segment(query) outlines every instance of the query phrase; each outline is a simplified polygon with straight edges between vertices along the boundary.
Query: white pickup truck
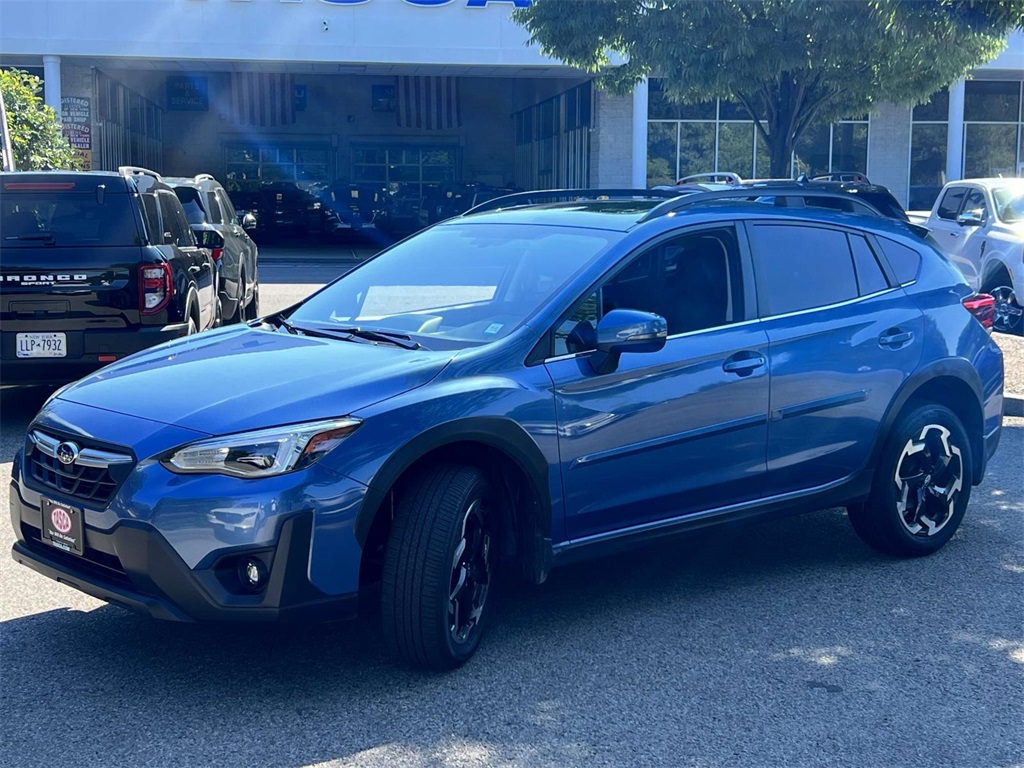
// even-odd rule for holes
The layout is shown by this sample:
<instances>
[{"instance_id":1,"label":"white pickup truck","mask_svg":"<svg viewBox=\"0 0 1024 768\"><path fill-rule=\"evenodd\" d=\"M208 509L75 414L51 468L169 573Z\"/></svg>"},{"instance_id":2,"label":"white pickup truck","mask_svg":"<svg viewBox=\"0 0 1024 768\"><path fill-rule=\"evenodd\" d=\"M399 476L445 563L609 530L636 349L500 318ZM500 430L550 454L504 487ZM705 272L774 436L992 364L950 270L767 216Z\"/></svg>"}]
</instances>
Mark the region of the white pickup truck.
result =
<instances>
[{"instance_id":1,"label":"white pickup truck","mask_svg":"<svg viewBox=\"0 0 1024 768\"><path fill-rule=\"evenodd\" d=\"M993 295L996 300L995 330L1020 334L1024 324L1024 179L989 178L960 180L946 184L930 212L908 212L911 221L922 224L930 229L935 243L960 269L975 290Z\"/></svg>"}]
</instances>

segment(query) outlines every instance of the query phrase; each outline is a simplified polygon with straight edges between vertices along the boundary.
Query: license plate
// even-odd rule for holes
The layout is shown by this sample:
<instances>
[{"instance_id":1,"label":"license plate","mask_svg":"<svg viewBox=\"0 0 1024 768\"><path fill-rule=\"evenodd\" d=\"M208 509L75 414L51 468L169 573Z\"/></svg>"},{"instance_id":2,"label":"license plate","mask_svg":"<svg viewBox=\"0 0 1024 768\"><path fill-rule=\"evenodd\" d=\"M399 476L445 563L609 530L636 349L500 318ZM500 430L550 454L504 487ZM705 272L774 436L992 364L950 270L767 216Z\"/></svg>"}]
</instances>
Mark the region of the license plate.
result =
<instances>
[{"instance_id":1,"label":"license plate","mask_svg":"<svg viewBox=\"0 0 1024 768\"><path fill-rule=\"evenodd\" d=\"M63 551L78 555L83 554L83 534L82 509L47 499L42 499L42 517L41 536L42 540Z\"/></svg>"},{"instance_id":2,"label":"license plate","mask_svg":"<svg viewBox=\"0 0 1024 768\"><path fill-rule=\"evenodd\" d=\"M17 358L59 358L67 356L66 333L18 333L16 337L17 351Z\"/></svg>"}]
</instances>

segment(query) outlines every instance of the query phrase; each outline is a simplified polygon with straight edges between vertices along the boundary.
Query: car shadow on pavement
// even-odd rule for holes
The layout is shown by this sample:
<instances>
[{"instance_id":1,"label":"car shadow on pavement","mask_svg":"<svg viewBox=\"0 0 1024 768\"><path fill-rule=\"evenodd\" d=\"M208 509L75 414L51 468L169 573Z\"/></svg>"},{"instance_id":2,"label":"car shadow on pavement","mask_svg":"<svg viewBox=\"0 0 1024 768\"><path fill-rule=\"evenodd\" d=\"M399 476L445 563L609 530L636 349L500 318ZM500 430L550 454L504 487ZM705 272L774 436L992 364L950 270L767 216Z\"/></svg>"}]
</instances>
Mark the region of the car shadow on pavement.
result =
<instances>
[{"instance_id":1,"label":"car shadow on pavement","mask_svg":"<svg viewBox=\"0 0 1024 768\"><path fill-rule=\"evenodd\" d=\"M585 765L630 743L633 750L671 739L699 750L703 737L671 711L678 706L724 739L736 724L709 721L703 712L720 705L705 697L709 683L717 687L713 700L741 701L754 680L768 680L780 705L798 709L802 698L875 683L857 682L859 657L879 642L876 625L857 618L920 609L921 596L908 596L904 587L916 564L876 556L855 538L841 511L831 510L797 518L720 529L556 571L544 587L506 590L496 624L473 661L451 674L428 674L399 666L384 654L376 620L313 626L163 624L107 605L91 611L55 610L14 619L0 625L3 721L0 730L11 765L64 765L79 755L78 765L309 765L336 759L383 765L457 763L467 755L482 763ZM924 561L942 571L971 556L969 546L953 546ZM914 654L936 641L917 625L900 641ZM633 753L626 751L611 762L628 763ZM952 670L954 682L962 683L966 673ZM980 585L968 582L958 590L973 592ZM646 712L640 720L621 707Z\"/></svg>"}]
</instances>

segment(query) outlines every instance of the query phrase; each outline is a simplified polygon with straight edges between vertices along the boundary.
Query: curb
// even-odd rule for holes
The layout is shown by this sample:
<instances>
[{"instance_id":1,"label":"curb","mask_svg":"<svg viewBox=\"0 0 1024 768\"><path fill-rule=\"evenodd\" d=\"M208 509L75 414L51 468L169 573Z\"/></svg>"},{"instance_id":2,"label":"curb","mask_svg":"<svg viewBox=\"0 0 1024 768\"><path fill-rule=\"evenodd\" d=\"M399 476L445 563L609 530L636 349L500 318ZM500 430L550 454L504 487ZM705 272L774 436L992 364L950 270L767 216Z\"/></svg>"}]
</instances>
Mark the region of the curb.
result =
<instances>
[{"instance_id":1,"label":"curb","mask_svg":"<svg viewBox=\"0 0 1024 768\"><path fill-rule=\"evenodd\" d=\"M1024 417L1024 395L1015 393L1004 393L1003 415L1007 417Z\"/></svg>"}]
</instances>

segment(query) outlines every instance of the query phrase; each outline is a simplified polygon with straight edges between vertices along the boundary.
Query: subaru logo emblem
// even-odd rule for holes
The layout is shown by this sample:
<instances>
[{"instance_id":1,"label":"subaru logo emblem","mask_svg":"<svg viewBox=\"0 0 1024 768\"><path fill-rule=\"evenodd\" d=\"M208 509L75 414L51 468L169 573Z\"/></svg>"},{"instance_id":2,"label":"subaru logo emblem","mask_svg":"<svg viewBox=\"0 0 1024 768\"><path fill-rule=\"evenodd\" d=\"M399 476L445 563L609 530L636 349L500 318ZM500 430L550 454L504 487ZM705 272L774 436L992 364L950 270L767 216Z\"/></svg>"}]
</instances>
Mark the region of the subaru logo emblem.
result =
<instances>
[{"instance_id":1,"label":"subaru logo emblem","mask_svg":"<svg viewBox=\"0 0 1024 768\"><path fill-rule=\"evenodd\" d=\"M80 452L79 446L72 442L61 442L56 449L56 457L63 465L71 465L78 459Z\"/></svg>"}]
</instances>

